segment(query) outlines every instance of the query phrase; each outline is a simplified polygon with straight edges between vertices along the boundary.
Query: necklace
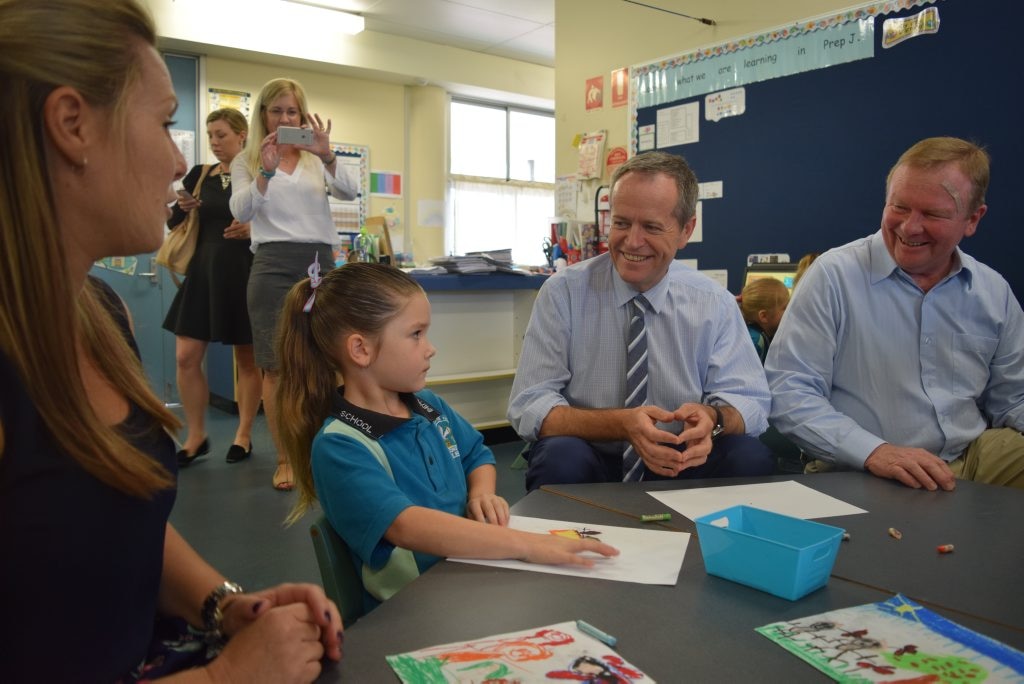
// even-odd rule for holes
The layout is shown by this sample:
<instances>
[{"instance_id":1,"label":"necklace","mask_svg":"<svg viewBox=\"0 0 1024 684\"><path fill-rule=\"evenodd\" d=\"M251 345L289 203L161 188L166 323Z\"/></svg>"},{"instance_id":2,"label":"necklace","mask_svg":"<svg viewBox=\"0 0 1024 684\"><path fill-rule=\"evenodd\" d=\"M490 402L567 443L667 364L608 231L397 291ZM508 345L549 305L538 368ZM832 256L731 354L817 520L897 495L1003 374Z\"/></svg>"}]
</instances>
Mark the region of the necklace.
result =
<instances>
[{"instance_id":1,"label":"necklace","mask_svg":"<svg viewBox=\"0 0 1024 684\"><path fill-rule=\"evenodd\" d=\"M220 189L225 190L227 189L227 186L231 184L231 172L226 169L221 164L220 171Z\"/></svg>"}]
</instances>

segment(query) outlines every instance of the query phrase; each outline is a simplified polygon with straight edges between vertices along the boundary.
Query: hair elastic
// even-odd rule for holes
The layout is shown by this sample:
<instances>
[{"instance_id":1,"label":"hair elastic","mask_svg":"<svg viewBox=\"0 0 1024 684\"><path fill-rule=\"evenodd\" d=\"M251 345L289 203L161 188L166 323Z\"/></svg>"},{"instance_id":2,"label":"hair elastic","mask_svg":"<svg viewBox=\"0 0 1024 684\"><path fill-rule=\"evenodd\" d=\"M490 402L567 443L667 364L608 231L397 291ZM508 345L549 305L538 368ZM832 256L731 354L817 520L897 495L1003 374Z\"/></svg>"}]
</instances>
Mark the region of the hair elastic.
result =
<instances>
[{"instance_id":1,"label":"hair elastic","mask_svg":"<svg viewBox=\"0 0 1024 684\"><path fill-rule=\"evenodd\" d=\"M314 261L307 270L310 281L310 286L313 291L311 295L306 302L303 308L303 313L310 313L315 299L316 289L322 282L322 278L320 274L320 267L318 259L319 253L315 253Z\"/></svg>"}]
</instances>

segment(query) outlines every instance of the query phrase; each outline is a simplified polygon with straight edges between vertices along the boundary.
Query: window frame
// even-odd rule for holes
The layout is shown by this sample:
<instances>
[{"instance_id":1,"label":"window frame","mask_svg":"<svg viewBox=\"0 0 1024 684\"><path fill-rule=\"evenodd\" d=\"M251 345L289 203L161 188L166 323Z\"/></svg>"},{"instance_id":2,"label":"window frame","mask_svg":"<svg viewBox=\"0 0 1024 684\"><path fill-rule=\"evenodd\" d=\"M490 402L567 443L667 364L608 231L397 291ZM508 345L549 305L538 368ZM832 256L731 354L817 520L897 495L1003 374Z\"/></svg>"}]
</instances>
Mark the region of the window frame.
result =
<instances>
[{"instance_id":1,"label":"window frame","mask_svg":"<svg viewBox=\"0 0 1024 684\"><path fill-rule=\"evenodd\" d=\"M454 197L453 190L457 182L468 182L493 185L499 187L529 188L550 191L553 198L556 188L556 179L550 182L522 180L511 178L511 168L513 164L511 157L512 112L548 117L554 120L555 111L473 98L451 96L449 100L448 122L447 173L445 211L446 215L444 240L445 253L455 253L456 231L454 216ZM452 172L452 142L451 111L454 104L489 108L503 111L505 115L505 170L504 177L461 174Z\"/></svg>"}]
</instances>

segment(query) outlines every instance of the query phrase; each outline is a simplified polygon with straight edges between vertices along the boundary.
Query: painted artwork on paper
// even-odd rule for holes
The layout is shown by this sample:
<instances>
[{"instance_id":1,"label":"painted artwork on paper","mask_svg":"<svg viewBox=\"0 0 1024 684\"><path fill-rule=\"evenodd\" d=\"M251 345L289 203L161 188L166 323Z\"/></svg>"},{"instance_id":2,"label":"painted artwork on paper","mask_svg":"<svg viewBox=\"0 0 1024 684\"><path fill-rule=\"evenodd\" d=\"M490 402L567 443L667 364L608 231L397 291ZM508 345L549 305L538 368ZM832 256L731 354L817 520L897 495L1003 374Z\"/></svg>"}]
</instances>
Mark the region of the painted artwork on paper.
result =
<instances>
[{"instance_id":1,"label":"painted artwork on paper","mask_svg":"<svg viewBox=\"0 0 1024 684\"><path fill-rule=\"evenodd\" d=\"M848 608L799 619L766 625L756 630L839 682L913 682L917 683L1002 682L1024 683L1024 653L948 620L899 594L886 601Z\"/></svg>"},{"instance_id":2,"label":"painted artwork on paper","mask_svg":"<svg viewBox=\"0 0 1024 684\"><path fill-rule=\"evenodd\" d=\"M615 653L613 649L579 630L574 622L565 622L540 628L488 637L472 641L442 645L402 654L387 656L387 661L403 683L410 684L449 684L479 682L499 682L510 684L544 681L562 681L624 684L640 683L653 684L653 680Z\"/></svg>"}]
</instances>

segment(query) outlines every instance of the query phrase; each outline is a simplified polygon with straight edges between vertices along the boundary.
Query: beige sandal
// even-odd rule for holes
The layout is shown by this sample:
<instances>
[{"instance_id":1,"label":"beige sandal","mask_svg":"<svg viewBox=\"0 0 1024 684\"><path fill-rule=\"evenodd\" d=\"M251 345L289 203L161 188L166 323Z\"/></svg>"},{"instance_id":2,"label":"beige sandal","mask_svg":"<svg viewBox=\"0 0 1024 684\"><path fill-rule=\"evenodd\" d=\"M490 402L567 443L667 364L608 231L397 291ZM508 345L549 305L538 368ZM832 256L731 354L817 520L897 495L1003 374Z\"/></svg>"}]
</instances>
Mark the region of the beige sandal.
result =
<instances>
[{"instance_id":1,"label":"beige sandal","mask_svg":"<svg viewBox=\"0 0 1024 684\"><path fill-rule=\"evenodd\" d=\"M273 478L273 488L279 491L291 491L294 487L290 464L284 463L279 463L275 471Z\"/></svg>"}]
</instances>

